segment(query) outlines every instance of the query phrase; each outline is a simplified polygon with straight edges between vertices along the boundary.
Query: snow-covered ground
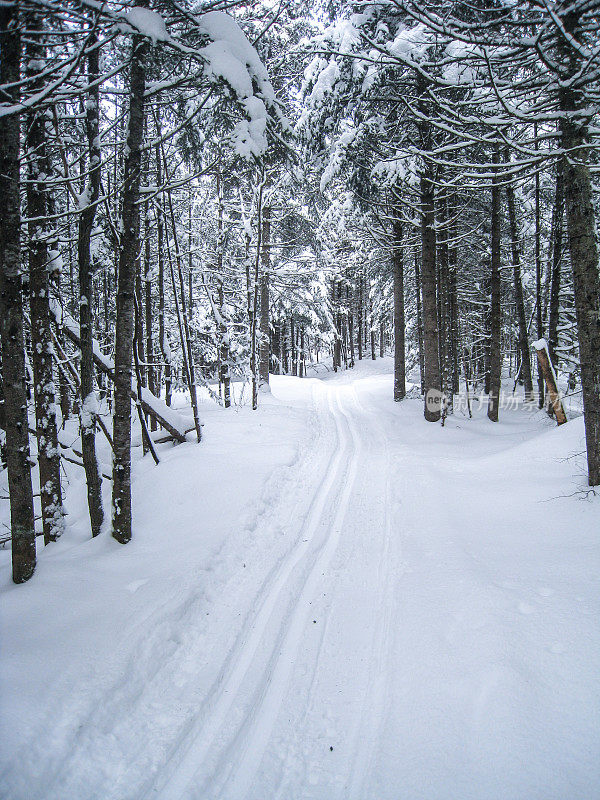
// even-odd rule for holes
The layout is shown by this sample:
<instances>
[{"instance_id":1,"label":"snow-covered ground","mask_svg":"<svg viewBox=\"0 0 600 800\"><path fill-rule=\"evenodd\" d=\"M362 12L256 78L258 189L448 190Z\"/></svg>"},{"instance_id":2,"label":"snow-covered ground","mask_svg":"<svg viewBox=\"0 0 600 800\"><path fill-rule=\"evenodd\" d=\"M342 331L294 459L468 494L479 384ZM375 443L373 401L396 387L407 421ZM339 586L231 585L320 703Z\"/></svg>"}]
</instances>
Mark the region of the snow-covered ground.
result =
<instances>
[{"instance_id":1,"label":"snow-covered ground","mask_svg":"<svg viewBox=\"0 0 600 800\"><path fill-rule=\"evenodd\" d=\"M205 800L454 800L570 800L600 797L600 589L600 497L585 495L582 418L556 429L542 412L506 411L494 426L480 409L471 421L459 412L442 427L423 422L420 399L391 402L391 361L377 359L342 375L320 372L318 379L272 378L273 393L255 414L246 407L226 411L203 402L204 443L160 446L161 465L139 458L134 472L135 539L123 548L105 534L89 540L81 469L69 470L69 527L61 542L41 550L36 575L26 586L11 585L8 550L1 553L0 797L12 800L139 800L143 798Z\"/></svg>"}]
</instances>

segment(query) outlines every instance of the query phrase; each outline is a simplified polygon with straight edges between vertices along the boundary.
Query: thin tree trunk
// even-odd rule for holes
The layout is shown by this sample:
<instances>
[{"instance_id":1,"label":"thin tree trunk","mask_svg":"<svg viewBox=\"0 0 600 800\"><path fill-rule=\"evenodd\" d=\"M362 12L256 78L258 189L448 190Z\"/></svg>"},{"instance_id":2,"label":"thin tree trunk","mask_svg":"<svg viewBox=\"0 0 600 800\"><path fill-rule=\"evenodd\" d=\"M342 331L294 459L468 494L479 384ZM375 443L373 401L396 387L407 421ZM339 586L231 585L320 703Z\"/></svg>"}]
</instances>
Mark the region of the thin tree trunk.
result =
<instances>
[{"instance_id":1,"label":"thin tree trunk","mask_svg":"<svg viewBox=\"0 0 600 800\"><path fill-rule=\"evenodd\" d=\"M356 293L357 299L357 335L358 359L362 361L363 355L363 290L361 273L359 272L357 283L358 284Z\"/></svg>"},{"instance_id":2,"label":"thin tree trunk","mask_svg":"<svg viewBox=\"0 0 600 800\"><path fill-rule=\"evenodd\" d=\"M513 185L509 184L506 189L511 241L511 251L513 266L513 275L516 311L519 331L518 344L521 361L521 373L524 383L525 401L533 401L533 388L530 355L528 339L527 322L524 301L521 271L518 229L517 224L514 191Z\"/></svg>"},{"instance_id":3,"label":"thin tree trunk","mask_svg":"<svg viewBox=\"0 0 600 800\"><path fill-rule=\"evenodd\" d=\"M587 136L585 129L568 117L562 120L561 131L562 146L567 153L564 174L567 225L573 278L581 370L581 376L588 465L588 481L590 486L600 485L600 323L600 297L598 249L595 236L595 224L591 182L588 160ZM577 107L576 100L571 90L563 89L561 102L562 110L571 112Z\"/></svg>"},{"instance_id":4,"label":"thin tree trunk","mask_svg":"<svg viewBox=\"0 0 600 800\"><path fill-rule=\"evenodd\" d=\"M449 264L447 198L443 197L439 203L439 232L438 236L439 264L439 292L438 296L440 343L440 359L442 391L444 398L442 412L443 419L453 411L452 380L451 324L450 303L450 277Z\"/></svg>"},{"instance_id":5,"label":"thin tree trunk","mask_svg":"<svg viewBox=\"0 0 600 800\"><path fill-rule=\"evenodd\" d=\"M299 377L305 377L306 373L305 362L305 331L303 325L300 330L300 354L299 373Z\"/></svg>"},{"instance_id":6,"label":"thin tree trunk","mask_svg":"<svg viewBox=\"0 0 600 800\"><path fill-rule=\"evenodd\" d=\"M30 221L28 228L29 240L29 262L32 356L41 501L44 540L46 544L59 538L64 529L57 421L55 409L56 397L53 375L53 353L49 304L49 279L51 268L48 244L50 229L43 221L48 213L48 179L51 167L46 148L45 112L34 111L28 116L26 126L26 145L28 157L27 210ZM42 36L42 18L35 12L27 16L28 37L26 51L27 63L37 71L45 59L44 47L40 40ZM32 72L32 90L41 90L42 84Z\"/></svg>"},{"instance_id":7,"label":"thin tree trunk","mask_svg":"<svg viewBox=\"0 0 600 800\"><path fill-rule=\"evenodd\" d=\"M406 396L405 357L405 320L404 297L404 273L402 241L403 237L402 223L400 219L394 219L392 252L393 266L394 329L394 400L399 401Z\"/></svg>"},{"instance_id":8,"label":"thin tree trunk","mask_svg":"<svg viewBox=\"0 0 600 800\"><path fill-rule=\"evenodd\" d=\"M535 176L535 261L536 283L536 322L537 338L541 339L543 335L542 282L541 257L541 219L540 196L540 180L539 171L536 171ZM538 405L541 410L544 405L544 393L545 385L541 367L538 359ZM537 123L534 123L534 138L535 148L537 151L538 146L537 131Z\"/></svg>"},{"instance_id":9,"label":"thin tree trunk","mask_svg":"<svg viewBox=\"0 0 600 800\"><path fill-rule=\"evenodd\" d=\"M490 319L489 358L489 380L488 417L491 421L497 422L498 418L501 383L501 279L500 267L501 227L501 198L500 179L496 169L492 180L491 199L491 300ZM493 155L493 161L494 165L499 165L499 153L496 145Z\"/></svg>"},{"instance_id":10,"label":"thin tree trunk","mask_svg":"<svg viewBox=\"0 0 600 800\"><path fill-rule=\"evenodd\" d=\"M220 382L223 386L224 407L228 409L231 405L231 388L229 334L227 324L227 313L225 300L223 274L224 234L224 222L223 191L220 176L217 172L218 219L217 224L217 289L219 304L219 318L218 322L219 340Z\"/></svg>"},{"instance_id":11,"label":"thin tree trunk","mask_svg":"<svg viewBox=\"0 0 600 800\"><path fill-rule=\"evenodd\" d=\"M291 372L293 376L297 376L297 369L296 346L296 333L293 318L292 316L290 319L290 330L291 352ZM334 367L335 369L335 362Z\"/></svg>"},{"instance_id":12,"label":"thin tree trunk","mask_svg":"<svg viewBox=\"0 0 600 800\"><path fill-rule=\"evenodd\" d=\"M441 389L439 355L439 337L437 313L436 258L436 239L433 183L429 175L423 174L421 178L421 189L422 221L421 225L422 255L421 281L422 285L423 319L424 389L425 396L424 405L424 416L427 421L438 422L441 415Z\"/></svg>"},{"instance_id":13,"label":"thin tree trunk","mask_svg":"<svg viewBox=\"0 0 600 800\"><path fill-rule=\"evenodd\" d=\"M458 311L457 282L457 247L452 243L449 244L449 280L450 316L450 337L451 357L452 379L452 393L456 395L459 391L460 368L459 365L459 334ZM449 234L450 238L454 238L455 231L453 224Z\"/></svg>"},{"instance_id":14,"label":"thin tree trunk","mask_svg":"<svg viewBox=\"0 0 600 800\"><path fill-rule=\"evenodd\" d=\"M149 391L153 394L161 394L156 385L154 359L154 346L152 330L153 314L151 270L150 264L151 258L150 226L149 211L149 204L146 204L145 215L145 247L144 270L144 300L146 343L147 370ZM154 431L157 429L155 418L150 419L151 430Z\"/></svg>"},{"instance_id":15,"label":"thin tree trunk","mask_svg":"<svg viewBox=\"0 0 600 800\"><path fill-rule=\"evenodd\" d=\"M172 228L181 299L181 313L180 315L173 270L173 265L170 255L169 247L167 241L167 250L169 257L175 304L180 332L184 371L189 390L195 428L198 443L200 443L202 436L201 426L199 418L195 377L189 328L181 254L175 217L170 190L167 195ZM165 170L165 177L168 183L170 179L165 156L163 151L163 162Z\"/></svg>"},{"instance_id":16,"label":"thin tree trunk","mask_svg":"<svg viewBox=\"0 0 600 800\"><path fill-rule=\"evenodd\" d=\"M375 329L372 298L370 288L369 289L369 317L370 339L371 356L372 360L376 360L375 335Z\"/></svg>"},{"instance_id":17,"label":"thin tree trunk","mask_svg":"<svg viewBox=\"0 0 600 800\"><path fill-rule=\"evenodd\" d=\"M99 89L97 84L89 93L86 105L86 130L89 158L89 180L86 197L87 203L80 216L78 238L78 262L80 293L79 315L80 319L80 382L81 402L80 417L82 456L86 477L88 506L92 536L97 536L100 532L104 517L102 502L102 480L95 447L97 400L94 383L93 340L92 318L93 306L93 283L90 250L91 235L100 188L101 172L101 161L99 119ZM97 80L99 73L99 56L97 47L92 47L88 57L88 80L92 84ZM94 35L92 44L96 43Z\"/></svg>"},{"instance_id":18,"label":"thin tree trunk","mask_svg":"<svg viewBox=\"0 0 600 800\"><path fill-rule=\"evenodd\" d=\"M164 260L164 211L162 202L159 202L156 209L157 238L158 280L159 302L158 318L159 322L159 344L164 365L165 389L165 401L167 405L171 406L172 380L172 374L171 353L165 329ZM155 153L157 177L157 186L162 186L162 162L160 144L156 144ZM160 129L157 125L157 136L160 136Z\"/></svg>"},{"instance_id":19,"label":"thin tree trunk","mask_svg":"<svg viewBox=\"0 0 600 800\"><path fill-rule=\"evenodd\" d=\"M259 354L259 381L261 388L268 389L269 385L270 351L270 316L269 301L271 222L271 210L269 206L265 206L263 210L262 225L262 254L261 258L262 268L260 279L260 331Z\"/></svg>"},{"instance_id":20,"label":"thin tree trunk","mask_svg":"<svg viewBox=\"0 0 600 800\"><path fill-rule=\"evenodd\" d=\"M258 397L259 379L257 365L257 339L258 317L258 308L260 285L260 264L262 252L263 220L263 195L265 184L264 177L259 187L258 198L258 207L257 242L254 266L254 283L252 321L251 330L251 357L252 389L252 406L253 410L257 410L258 406Z\"/></svg>"},{"instance_id":21,"label":"thin tree trunk","mask_svg":"<svg viewBox=\"0 0 600 800\"><path fill-rule=\"evenodd\" d=\"M558 362L557 352L561 278L561 269L563 241L564 197L563 162L561 159L557 164L556 184L554 218L551 281L549 312L548 340L550 359L556 367Z\"/></svg>"},{"instance_id":22,"label":"thin tree trunk","mask_svg":"<svg viewBox=\"0 0 600 800\"><path fill-rule=\"evenodd\" d=\"M332 300L334 324L335 329L334 332L333 359L333 368L336 373L339 366L341 369L341 328L339 306L339 301L340 293L338 283L334 277L332 285Z\"/></svg>"},{"instance_id":23,"label":"thin tree trunk","mask_svg":"<svg viewBox=\"0 0 600 800\"><path fill-rule=\"evenodd\" d=\"M130 101L127 144L124 171L123 203L117 298L116 338L115 343L115 393L113 427L114 457L113 470L112 517L112 536L121 543L128 543L132 535L131 492L131 397L132 361L134 325L134 300L136 260L138 256L140 215L139 210L139 194L141 174L141 151L144 123L145 62L149 51L149 41L141 36L133 36L130 78ZM139 3L147 8L147 2Z\"/></svg>"},{"instance_id":24,"label":"thin tree trunk","mask_svg":"<svg viewBox=\"0 0 600 800\"><path fill-rule=\"evenodd\" d=\"M350 354L350 366L352 369L355 365L355 354L354 331L354 298L351 294L350 283L347 283L347 294L348 320L348 331Z\"/></svg>"},{"instance_id":25,"label":"thin tree trunk","mask_svg":"<svg viewBox=\"0 0 600 800\"><path fill-rule=\"evenodd\" d=\"M12 578L15 583L23 583L32 576L36 565L36 548L28 428L25 358L23 329L22 281L20 234L20 121L18 115L0 117L0 194L3 204L3 211L0 215L0 324L2 340L2 373L4 396L4 425L6 433L6 447L5 452L8 474L12 548ZM0 83L9 102L15 104L19 102L20 57L21 49L18 4L0 6Z\"/></svg>"},{"instance_id":26,"label":"thin tree trunk","mask_svg":"<svg viewBox=\"0 0 600 800\"><path fill-rule=\"evenodd\" d=\"M415 288L417 315L418 349L419 353L420 384L421 388L421 393L425 394L424 371L424 357L423 334L423 325L421 280L419 264L419 256L415 250L414 259L415 283Z\"/></svg>"}]
</instances>

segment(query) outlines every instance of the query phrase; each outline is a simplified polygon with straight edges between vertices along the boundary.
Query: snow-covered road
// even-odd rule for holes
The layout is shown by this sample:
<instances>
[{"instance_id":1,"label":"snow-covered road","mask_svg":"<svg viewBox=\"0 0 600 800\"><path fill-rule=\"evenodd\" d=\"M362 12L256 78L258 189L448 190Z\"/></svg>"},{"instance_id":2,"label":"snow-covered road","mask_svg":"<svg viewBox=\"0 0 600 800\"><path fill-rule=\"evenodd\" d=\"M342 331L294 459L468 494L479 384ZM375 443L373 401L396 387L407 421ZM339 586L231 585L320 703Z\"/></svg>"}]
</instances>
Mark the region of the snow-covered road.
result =
<instances>
[{"instance_id":1,"label":"snow-covered road","mask_svg":"<svg viewBox=\"0 0 600 800\"><path fill-rule=\"evenodd\" d=\"M24 718L9 704L18 743L3 756L0 786L10 800L143 800L450 800L550 800L600 797L599 585L599 498L558 497L577 489L576 458L584 432L580 420L555 430L542 415L513 410L495 427L481 413L470 421L457 414L444 428L422 422L420 400L390 403L389 361L323 380L275 379L263 417L219 418L221 443L167 449L159 470L146 467L138 474L140 535L127 551L106 541L59 545L55 559L41 560L35 585L4 590L12 612L26 616L42 605L40 634L24 634L4 621L9 643L4 678L26 696L27 681L18 682L18 671L37 669L27 648L47 648L73 634L54 617L64 611L53 596L59 584L93 565L100 576L89 590L106 594L84 601L72 621L94 664L67 651L45 695L41 676L34 675ZM160 486L169 498L168 548L164 536L165 519L147 507L151 496L161 503ZM201 540L211 526L216 530L211 548ZM250 499L262 497L249 513ZM120 630L117 614L126 611Z\"/></svg>"}]
</instances>

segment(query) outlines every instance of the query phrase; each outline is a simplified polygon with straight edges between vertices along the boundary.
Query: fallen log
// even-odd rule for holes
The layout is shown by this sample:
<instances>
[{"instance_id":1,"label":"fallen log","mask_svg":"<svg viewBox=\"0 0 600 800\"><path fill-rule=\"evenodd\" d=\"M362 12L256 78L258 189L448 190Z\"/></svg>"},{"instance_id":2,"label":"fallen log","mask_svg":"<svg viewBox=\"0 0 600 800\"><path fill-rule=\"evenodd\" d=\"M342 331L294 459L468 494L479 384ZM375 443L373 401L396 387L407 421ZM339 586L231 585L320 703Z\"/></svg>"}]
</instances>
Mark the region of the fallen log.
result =
<instances>
[{"instance_id":1,"label":"fallen log","mask_svg":"<svg viewBox=\"0 0 600 800\"><path fill-rule=\"evenodd\" d=\"M147 388L143 387L138 398L138 394L132 385L130 395L134 402L139 402L144 412L154 419L175 439L179 442L185 442L186 434L195 428L189 427L183 417L150 392ZM80 347L79 325L62 309L56 301L51 301L51 311L66 335L75 344ZM101 352L98 342L93 339L93 357L96 365L114 384L115 380L113 361Z\"/></svg>"}]
</instances>

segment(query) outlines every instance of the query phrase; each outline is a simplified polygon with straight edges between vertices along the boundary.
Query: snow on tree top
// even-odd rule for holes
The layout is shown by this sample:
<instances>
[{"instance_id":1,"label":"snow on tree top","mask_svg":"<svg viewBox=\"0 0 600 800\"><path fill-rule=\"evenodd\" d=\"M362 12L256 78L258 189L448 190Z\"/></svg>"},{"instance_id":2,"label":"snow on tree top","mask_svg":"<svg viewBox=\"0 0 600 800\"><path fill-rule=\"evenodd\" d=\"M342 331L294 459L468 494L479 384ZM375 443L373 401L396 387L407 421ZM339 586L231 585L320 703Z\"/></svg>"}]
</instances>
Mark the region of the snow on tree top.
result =
<instances>
[{"instance_id":1,"label":"snow on tree top","mask_svg":"<svg viewBox=\"0 0 600 800\"><path fill-rule=\"evenodd\" d=\"M165 21L159 13L142 7L131 7L124 16L125 22L141 34L148 37L155 43L159 41L166 42L172 41L166 27Z\"/></svg>"},{"instance_id":2,"label":"snow on tree top","mask_svg":"<svg viewBox=\"0 0 600 800\"><path fill-rule=\"evenodd\" d=\"M262 95L268 103L275 103L275 94L269 80L268 73L257 52L235 20L223 12L213 11L202 15L199 20L200 30L207 33L213 42L202 49L202 53L209 61L209 70L216 76L223 78L236 92L240 99L253 96L252 77L256 80Z\"/></svg>"}]
</instances>

